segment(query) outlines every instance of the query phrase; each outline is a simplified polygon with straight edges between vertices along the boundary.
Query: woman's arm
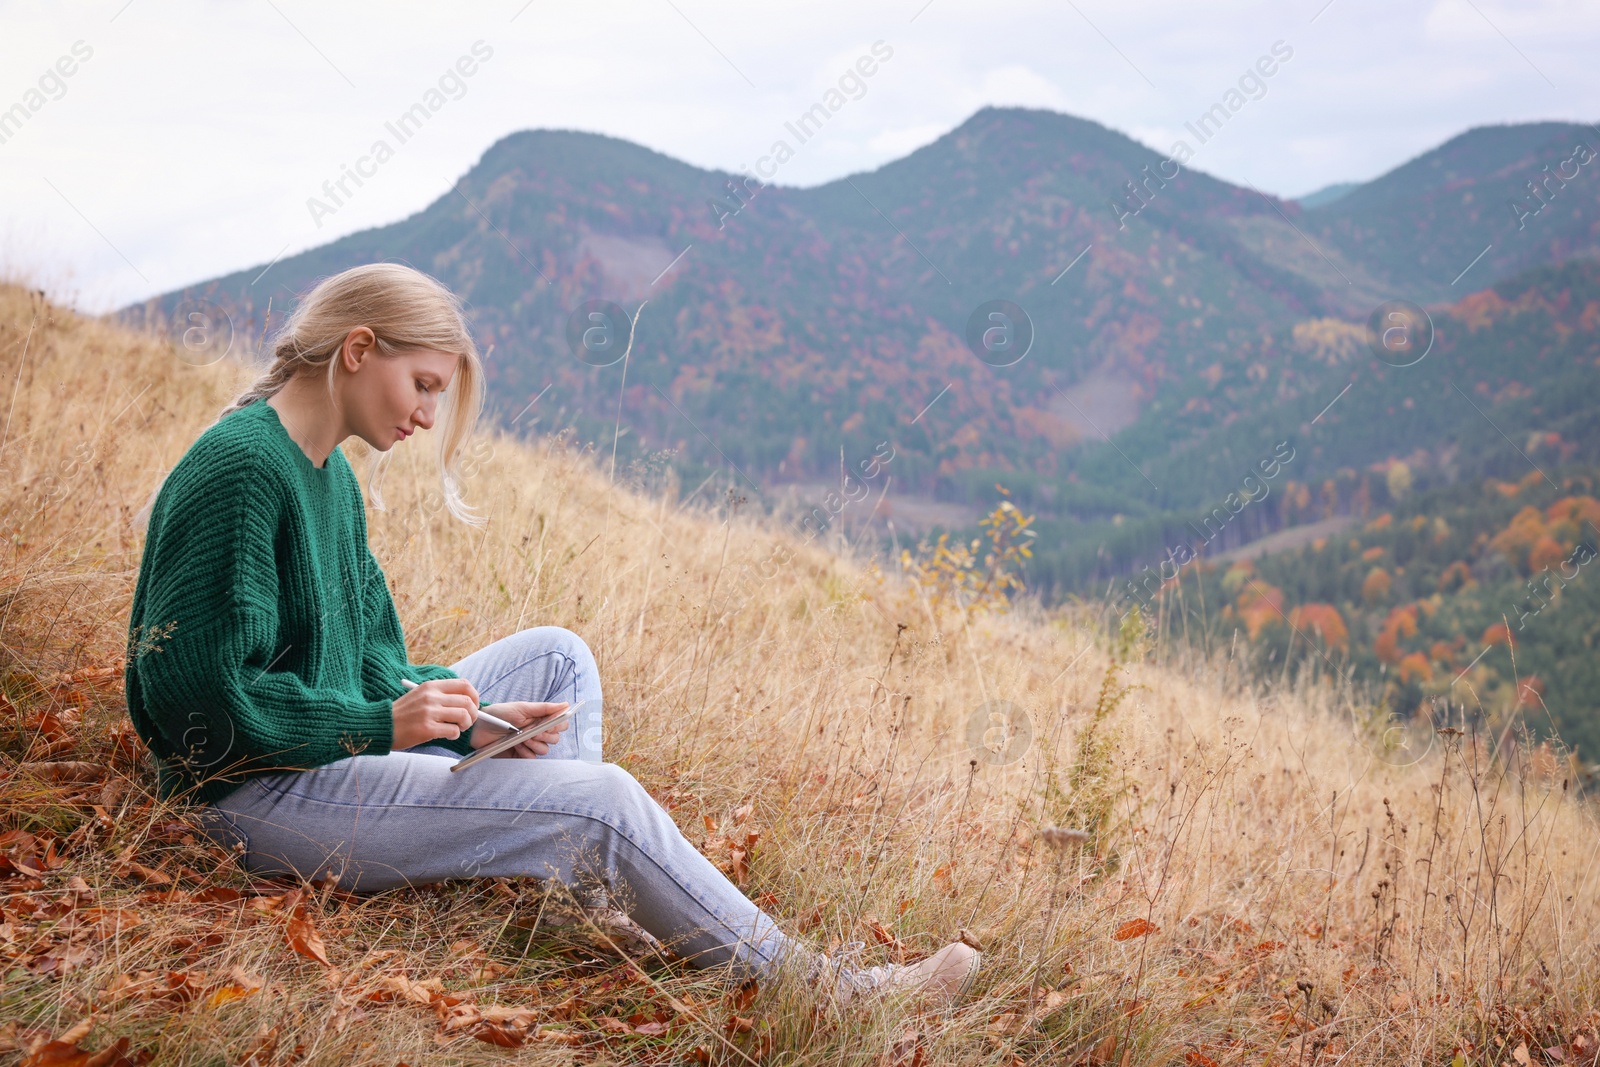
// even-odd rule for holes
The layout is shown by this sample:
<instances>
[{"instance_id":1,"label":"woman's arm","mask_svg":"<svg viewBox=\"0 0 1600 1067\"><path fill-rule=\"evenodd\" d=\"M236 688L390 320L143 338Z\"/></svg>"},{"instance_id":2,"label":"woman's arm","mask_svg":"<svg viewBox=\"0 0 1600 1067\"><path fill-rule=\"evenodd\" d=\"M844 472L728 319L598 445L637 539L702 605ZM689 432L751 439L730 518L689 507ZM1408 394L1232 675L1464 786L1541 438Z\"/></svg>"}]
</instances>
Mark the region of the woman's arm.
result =
<instances>
[{"instance_id":1,"label":"woman's arm","mask_svg":"<svg viewBox=\"0 0 1600 1067\"><path fill-rule=\"evenodd\" d=\"M409 663L401 626L380 565L364 541L361 547L364 573L361 602L363 621L362 680L365 696L376 699L392 693L391 699L397 698L404 692L399 679L406 678L419 682L459 677L450 668L439 665ZM470 728L455 739L438 738L431 742L466 756L473 750Z\"/></svg>"},{"instance_id":2,"label":"woman's arm","mask_svg":"<svg viewBox=\"0 0 1600 1067\"><path fill-rule=\"evenodd\" d=\"M176 469L160 534L143 561L145 585L139 620L166 629L160 648L141 655L136 665L141 704L150 718L155 755L196 777L233 776L236 771L314 767L358 753L388 753L393 735L392 701L309 684L289 668L306 652L284 642L279 633L279 585L276 544L286 491L268 468L243 448L225 454L208 457L205 470L187 478Z\"/></svg>"}]
</instances>

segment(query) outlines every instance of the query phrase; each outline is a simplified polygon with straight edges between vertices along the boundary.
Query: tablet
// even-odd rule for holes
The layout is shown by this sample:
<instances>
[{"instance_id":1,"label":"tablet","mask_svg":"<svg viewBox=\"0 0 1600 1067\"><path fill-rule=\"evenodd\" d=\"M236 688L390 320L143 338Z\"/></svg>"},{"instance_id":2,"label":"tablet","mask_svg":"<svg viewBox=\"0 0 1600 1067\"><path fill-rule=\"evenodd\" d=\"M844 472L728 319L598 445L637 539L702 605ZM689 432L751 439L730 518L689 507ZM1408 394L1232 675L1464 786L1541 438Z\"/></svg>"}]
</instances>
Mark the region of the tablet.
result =
<instances>
[{"instance_id":1,"label":"tablet","mask_svg":"<svg viewBox=\"0 0 1600 1067\"><path fill-rule=\"evenodd\" d=\"M541 720L516 732L507 734L499 739L475 750L451 766L450 770L454 772L514 747L527 740L556 727L563 723L572 723L578 705L573 705L554 715Z\"/></svg>"}]
</instances>

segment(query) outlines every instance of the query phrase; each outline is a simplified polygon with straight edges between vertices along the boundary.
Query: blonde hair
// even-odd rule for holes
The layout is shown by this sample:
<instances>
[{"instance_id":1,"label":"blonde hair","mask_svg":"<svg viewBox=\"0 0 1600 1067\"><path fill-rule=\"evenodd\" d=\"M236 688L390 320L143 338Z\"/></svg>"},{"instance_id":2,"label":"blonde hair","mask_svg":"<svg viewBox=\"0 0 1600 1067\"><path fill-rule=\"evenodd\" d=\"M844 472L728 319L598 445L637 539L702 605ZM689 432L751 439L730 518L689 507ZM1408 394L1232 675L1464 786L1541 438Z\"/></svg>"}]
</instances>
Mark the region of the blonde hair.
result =
<instances>
[{"instance_id":1,"label":"blonde hair","mask_svg":"<svg viewBox=\"0 0 1600 1067\"><path fill-rule=\"evenodd\" d=\"M460 299L439 280L403 264L382 262L353 267L319 281L301 300L271 343L272 359L266 372L222 409L217 420L252 403L272 396L297 376L321 373L326 368L328 388L331 396L340 361L336 358L350 330L363 325L373 332L378 355L391 358L409 350L426 349L456 354L460 359L434 427L439 431L439 466L445 507L460 520L477 527L486 521L462 500L460 460L465 442L475 430L484 400L484 374L480 354L467 326ZM387 510L378 488L393 452L375 455L369 470L368 489L375 509ZM156 493L140 514L146 521Z\"/></svg>"}]
</instances>

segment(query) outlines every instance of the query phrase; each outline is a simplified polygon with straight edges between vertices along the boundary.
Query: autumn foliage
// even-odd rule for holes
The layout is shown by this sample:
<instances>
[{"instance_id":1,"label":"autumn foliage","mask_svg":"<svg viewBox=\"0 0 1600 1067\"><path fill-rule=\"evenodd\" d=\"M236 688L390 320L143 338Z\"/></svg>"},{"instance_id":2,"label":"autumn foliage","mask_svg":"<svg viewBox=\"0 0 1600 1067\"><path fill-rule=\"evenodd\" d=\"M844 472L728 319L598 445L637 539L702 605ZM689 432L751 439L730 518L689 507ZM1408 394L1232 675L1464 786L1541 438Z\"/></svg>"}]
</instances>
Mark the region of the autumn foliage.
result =
<instances>
[{"instance_id":1,"label":"autumn foliage","mask_svg":"<svg viewBox=\"0 0 1600 1067\"><path fill-rule=\"evenodd\" d=\"M1289 614L1290 624L1297 630L1315 635L1326 649L1349 651L1349 634L1346 624L1337 609L1330 604L1309 603L1295 606Z\"/></svg>"}]
</instances>

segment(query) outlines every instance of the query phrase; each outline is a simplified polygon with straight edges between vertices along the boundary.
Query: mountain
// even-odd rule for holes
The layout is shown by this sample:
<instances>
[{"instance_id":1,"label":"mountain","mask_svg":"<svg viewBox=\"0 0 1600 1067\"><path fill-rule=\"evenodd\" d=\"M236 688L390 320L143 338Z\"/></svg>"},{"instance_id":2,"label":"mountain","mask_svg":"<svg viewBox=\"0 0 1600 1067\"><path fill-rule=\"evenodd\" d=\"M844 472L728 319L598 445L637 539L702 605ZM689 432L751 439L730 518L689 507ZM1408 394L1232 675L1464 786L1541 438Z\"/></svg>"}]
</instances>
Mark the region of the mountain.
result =
<instances>
[{"instance_id":1,"label":"mountain","mask_svg":"<svg viewBox=\"0 0 1600 1067\"><path fill-rule=\"evenodd\" d=\"M690 458L720 464L718 452L762 482L820 475L889 436L897 441L900 485L923 492L950 491L949 475L973 467L1056 469L1062 451L1097 422L1057 393L1074 385L1104 383L1137 407L1159 377L1187 372L1197 353L1234 347L1262 327L1341 308L1316 281L1276 268L1248 248L1237 232L1285 230L1277 205L1192 170L1163 184L1158 154L1094 123L1042 111L986 109L937 142L883 168L810 189L732 187L739 176L694 168L614 138L564 131L531 131L498 141L451 192L406 221L349 236L272 266L263 286L260 265L153 301L146 310L168 312L183 298L212 299L242 321L258 321L271 285L277 311L322 274L369 259L396 258L432 272L469 300L484 341L497 345L490 369L494 412L509 419L549 385L541 411L561 406L585 436L610 436L622 367L595 368L575 358L566 341L567 318L586 299L607 299L633 310L646 297L621 412L636 439L680 446ZM977 306L999 297L1026 307L1037 339L1026 361L998 370L974 358L962 338ZM1135 177L1154 201L1126 220L1111 205ZM949 386L937 409L913 425L919 411Z\"/></svg>"},{"instance_id":2,"label":"mountain","mask_svg":"<svg viewBox=\"0 0 1600 1067\"><path fill-rule=\"evenodd\" d=\"M275 322L317 278L356 263L394 258L434 274L466 298L489 359L490 418L515 427L573 425L581 439L608 442L617 433L621 461L641 464L666 452L693 479L718 471L769 503L794 484L808 491L890 448L894 514L960 520L961 508L992 501L997 481L1026 498L1077 550L1120 522L1131 535L1208 501L1287 426L1308 424L1364 357L1359 325L1382 300L1434 302L1593 247L1591 161L1525 224L1527 240L1495 243L1454 290L1449 283L1494 231L1486 198L1506 190L1585 129L1556 123L1476 129L1324 206L1308 210L1164 161L1157 153L1097 123L1040 110L986 108L937 141L883 167L810 189L793 189L694 167L615 138L571 131L529 131L502 138L449 192L416 215L126 309L128 316L169 316L183 299L208 299L231 313L241 333L258 337L269 293ZM568 325L593 300L610 301L639 324L627 362L572 348ZM1033 335L1024 359L971 347L994 300L1010 301L1018 338ZM1385 424L1376 437L1324 445L1303 467L1345 466L1395 429ZM1089 570L1114 575L1138 557L1109 551ZM1229 529L1234 539L1272 532L1241 521ZM1057 585L1080 571L1060 550ZM817 131L788 131L795 152ZM1325 333L1338 354L1316 353Z\"/></svg>"},{"instance_id":3,"label":"mountain","mask_svg":"<svg viewBox=\"0 0 1600 1067\"><path fill-rule=\"evenodd\" d=\"M1296 203L1303 209L1307 209L1326 205L1346 195L1360 186L1360 182L1341 182L1328 185L1296 199Z\"/></svg>"},{"instance_id":4,"label":"mountain","mask_svg":"<svg viewBox=\"0 0 1600 1067\"><path fill-rule=\"evenodd\" d=\"M1536 266L1600 253L1600 128L1584 124L1547 122L1474 128L1340 198L1305 212L1312 235L1392 284L1396 294L1420 303L1451 299Z\"/></svg>"}]
</instances>

